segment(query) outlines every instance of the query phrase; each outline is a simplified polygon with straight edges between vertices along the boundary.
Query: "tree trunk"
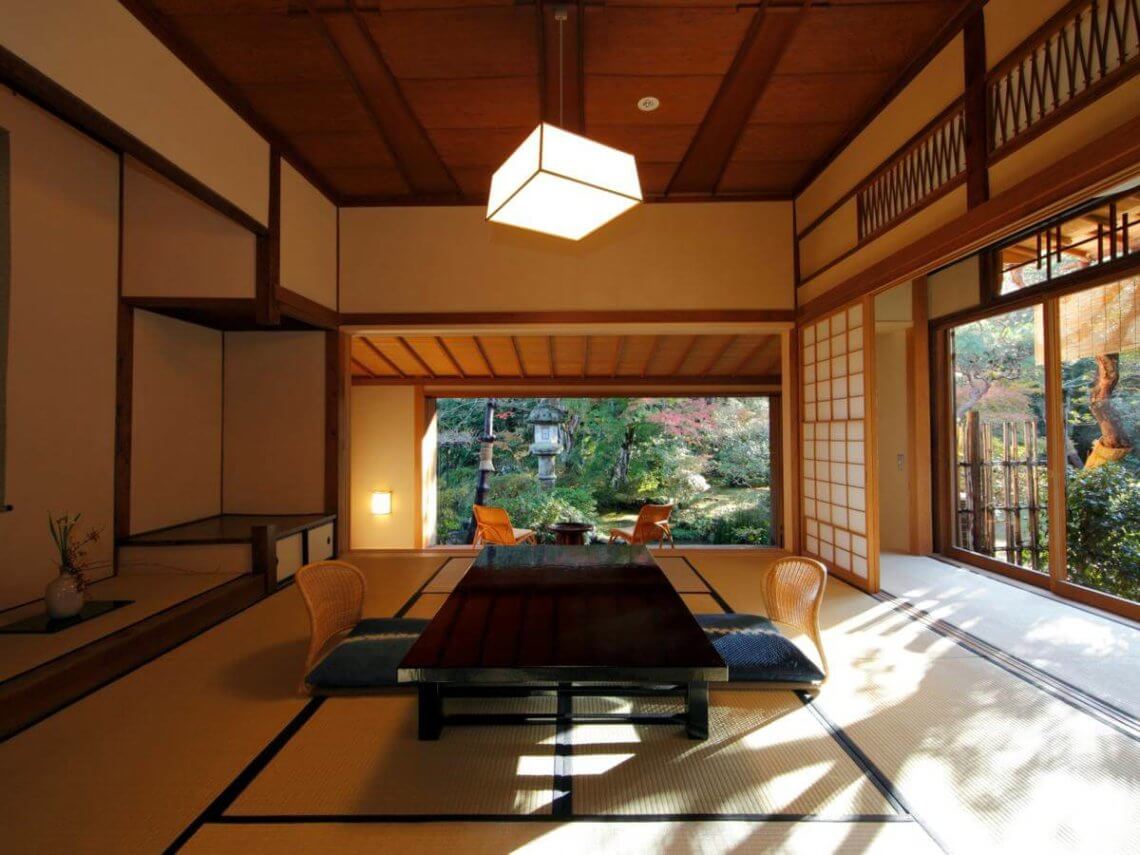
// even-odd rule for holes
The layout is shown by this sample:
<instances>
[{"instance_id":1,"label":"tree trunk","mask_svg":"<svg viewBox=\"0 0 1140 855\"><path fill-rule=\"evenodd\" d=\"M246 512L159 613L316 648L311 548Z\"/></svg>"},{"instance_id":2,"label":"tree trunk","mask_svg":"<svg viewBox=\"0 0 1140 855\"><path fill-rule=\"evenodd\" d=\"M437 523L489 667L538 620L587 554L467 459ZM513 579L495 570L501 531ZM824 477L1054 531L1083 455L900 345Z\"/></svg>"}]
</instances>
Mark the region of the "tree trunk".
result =
<instances>
[{"instance_id":1,"label":"tree trunk","mask_svg":"<svg viewBox=\"0 0 1140 855\"><path fill-rule=\"evenodd\" d=\"M1120 460L1132 450L1132 442L1123 419L1116 409L1112 398L1119 381L1119 353L1096 355L1097 375L1090 392L1090 409L1102 433L1085 463L1085 468L1090 469L1112 460Z\"/></svg>"},{"instance_id":2,"label":"tree trunk","mask_svg":"<svg viewBox=\"0 0 1140 855\"><path fill-rule=\"evenodd\" d=\"M970 392L968 400L962 402L957 406L956 415L959 420L963 418L986 394L989 390L991 386L991 382L983 378L972 379L968 381Z\"/></svg>"},{"instance_id":3,"label":"tree trunk","mask_svg":"<svg viewBox=\"0 0 1140 855\"><path fill-rule=\"evenodd\" d=\"M627 482L634 434L633 427L627 427L623 439L614 467L611 479L611 486L616 488Z\"/></svg>"}]
</instances>

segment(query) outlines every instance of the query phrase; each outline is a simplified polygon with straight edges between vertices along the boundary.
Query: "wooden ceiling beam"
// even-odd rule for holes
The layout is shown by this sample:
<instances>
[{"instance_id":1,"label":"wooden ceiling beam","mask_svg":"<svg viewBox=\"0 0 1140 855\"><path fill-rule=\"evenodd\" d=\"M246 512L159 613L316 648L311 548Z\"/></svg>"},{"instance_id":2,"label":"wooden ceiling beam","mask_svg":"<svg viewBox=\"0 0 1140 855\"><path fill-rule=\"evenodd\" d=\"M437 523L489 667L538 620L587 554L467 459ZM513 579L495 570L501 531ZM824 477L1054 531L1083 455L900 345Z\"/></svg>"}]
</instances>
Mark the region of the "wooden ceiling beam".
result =
<instances>
[{"instance_id":1,"label":"wooden ceiling beam","mask_svg":"<svg viewBox=\"0 0 1140 855\"><path fill-rule=\"evenodd\" d=\"M692 335L688 344L684 349L680 357L670 373L675 375L679 373L681 368L687 360L692 352L699 338L699 335Z\"/></svg>"},{"instance_id":2,"label":"wooden ceiling beam","mask_svg":"<svg viewBox=\"0 0 1140 855\"><path fill-rule=\"evenodd\" d=\"M309 0L305 0L306 8L335 54L370 118L387 145L405 182L414 194L443 201L457 201L462 195L460 188L409 105L396 79L384 59L366 24L355 7L354 0L343 0L341 12Z\"/></svg>"},{"instance_id":3,"label":"wooden ceiling beam","mask_svg":"<svg viewBox=\"0 0 1140 855\"><path fill-rule=\"evenodd\" d=\"M364 363L355 357L351 357L351 361L353 365L361 369L372 378L380 377L375 372Z\"/></svg>"},{"instance_id":4,"label":"wooden ceiling beam","mask_svg":"<svg viewBox=\"0 0 1140 855\"><path fill-rule=\"evenodd\" d=\"M536 3L539 34L539 76L541 120L564 128L579 135L585 133L584 78L584 45L583 6L582 2L550 3L541 0ZM561 50L562 66L560 70L560 26L555 15L559 9L565 10L566 19L562 24ZM560 79L562 85L560 98Z\"/></svg>"},{"instance_id":5,"label":"wooden ceiling beam","mask_svg":"<svg viewBox=\"0 0 1140 855\"><path fill-rule=\"evenodd\" d=\"M748 352L733 368L729 373L730 377L739 375L741 371L761 353L774 348L778 351L780 340L777 336L768 338L763 338L752 348Z\"/></svg>"},{"instance_id":6,"label":"wooden ceiling beam","mask_svg":"<svg viewBox=\"0 0 1140 855\"><path fill-rule=\"evenodd\" d=\"M507 387L533 388L539 390L566 388L637 388L651 385L670 386L681 388L719 388L744 389L754 387L780 388L780 374L761 375L733 377L717 376L702 377L696 376L662 376L650 375L644 378L636 377L588 377L584 378L573 376L553 378L532 376L524 378L500 378L492 384L487 379L471 378L464 380L437 378L433 385L449 389L471 388L483 390ZM389 377L366 378L356 377L353 381L354 385L407 385L412 381Z\"/></svg>"},{"instance_id":7,"label":"wooden ceiling beam","mask_svg":"<svg viewBox=\"0 0 1140 855\"><path fill-rule=\"evenodd\" d=\"M550 366L549 376L556 377L556 349L554 336L547 336L548 348L548 355Z\"/></svg>"},{"instance_id":8,"label":"wooden ceiling beam","mask_svg":"<svg viewBox=\"0 0 1140 855\"><path fill-rule=\"evenodd\" d=\"M738 51L689 147L667 186L666 196L695 194L704 195L715 193L730 159L746 126L795 32L806 17L812 0L804 0L796 7L773 7L769 0L763 0L755 12Z\"/></svg>"},{"instance_id":9,"label":"wooden ceiling beam","mask_svg":"<svg viewBox=\"0 0 1140 855\"><path fill-rule=\"evenodd\" d=\"M478 336L471 336L474 344L487 368L488 375L493 378L497 376L496 372L489 358L482 341Z\"/></svg>"},{"instance_id":10,"label":"wooden ceiling beam","mask_svg":"<svg viewBox=\"0 0 1140 855\"><path fill-rule=\"evenodd\" d=\"M460 378L466 378L467 375L460 363L441 336L436 336L435 341L451 363Z\"/></svg>"},{"instance_id":11,"label":"wooden ceiling beam","mask_svg":"<svg viewBox=\"0 0 1140 855\"><path fill-rule=\"evenodd\" d=\"M644 379L646 376L653 360L656 355L659 348L661 336L653 336L647 355L643 363L640 375Z\"/></svg>"},{"instance_id":12,"label":"wooden ceiling beam","mask_svg":"<svg viewBox=\"0 0 1140 855\"><path fill-rule=\"evenodd\" d=\"M437 377L434 371L418 352L403 336L395 338L404 351L413 358L423 371L425 375L433 379Z\"/></svg>"},{"instance_id":13,"label":"wooden ceiling beam","mask_svg":"<svg viewBox=\"0 0 1140 855\"><path fill-rule=\"evenodd\" d=\"M517 336L513 335L510 338L519 369L519 374L524 378L528 376L528 373L523 360Z\"/></svg>"},{"instance_id":14,"label":"wooden ceiling beam","mask_svg":"<svg viewBox=\"0 0 1140 855\"><path fill-rule=\"evenodd\" d=\"M713 357L708 363L706 367L701 373L701 375L710 375L711 371L735 342L738 336L730 334L720 348L718 348Z\"/></svg>"},{"instance_id":15,"label":"wooden ceiling beam","mask_svg":"<svg viewBox=\"0 0 1140 855\"><path fill-rule=\"evenodd\" d=\"M616 348L613 362L610 374L611 377L617 377L620 364L626 345L627 340L625 336L621 336L618 340Z\"/></svg>"},{"instance_id":16,"label":"wooden ceiling beam","mask_svg":"<svg viewBox=\"0 0 1140 855\"><path fill-rule=\"evenodd\" d=\"M581 377L586 377L588 372L590 352L591 342L591 337L588 335L582 337L584 344Z\"/></svg>"},{"instance_id":17,"label":"wooden ceiling beam","mask_svg":"<svg viewBox=\"0 0 1140 855\"><path fill-rule=\"evenodd\" d=\"M390 358L385 354L367 337L361 337L361 341L379 358L401 378L406 378L407 374Z\"/></svg>"},{"instance_id":18,"label":"wooden ceiling beam","mask_svg":"<svg viewBox=\"0 0 1140 855\"><path fill-rule=\"evenodd\" d=\"M221 72L205 51L198 47L180 31L176 24L172 26L172 16L165 15L156 8L153 0L120 0L121 4L193 73L258 133L284 154L289 163L296 169L331 202L338 205L340 198L335 188L309 158L303 155L288 136L260 115L237 86Z\"/></svg>"}]
</instances>

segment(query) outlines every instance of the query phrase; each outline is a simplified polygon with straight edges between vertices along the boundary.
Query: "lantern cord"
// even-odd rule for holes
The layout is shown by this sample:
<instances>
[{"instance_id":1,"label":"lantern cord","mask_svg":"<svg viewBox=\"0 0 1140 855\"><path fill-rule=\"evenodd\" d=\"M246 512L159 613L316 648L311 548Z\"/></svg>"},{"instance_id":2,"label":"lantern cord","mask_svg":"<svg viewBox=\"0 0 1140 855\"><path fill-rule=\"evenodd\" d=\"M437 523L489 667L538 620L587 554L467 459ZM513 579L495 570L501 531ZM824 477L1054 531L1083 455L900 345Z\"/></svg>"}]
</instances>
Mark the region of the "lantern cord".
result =
<instances>
[{"instance_id":1,"label":"lantern cord","mask_svg":"<svg viewBox=\"0 0 1140 855\"><path fill-rule=\"evenodd\" d=\"M559 26L559 126L564 129L564 69L563 46L564 24L567 14L565 9L561 9L559 15L557 15Z\"/></svg>"}]
</instances>

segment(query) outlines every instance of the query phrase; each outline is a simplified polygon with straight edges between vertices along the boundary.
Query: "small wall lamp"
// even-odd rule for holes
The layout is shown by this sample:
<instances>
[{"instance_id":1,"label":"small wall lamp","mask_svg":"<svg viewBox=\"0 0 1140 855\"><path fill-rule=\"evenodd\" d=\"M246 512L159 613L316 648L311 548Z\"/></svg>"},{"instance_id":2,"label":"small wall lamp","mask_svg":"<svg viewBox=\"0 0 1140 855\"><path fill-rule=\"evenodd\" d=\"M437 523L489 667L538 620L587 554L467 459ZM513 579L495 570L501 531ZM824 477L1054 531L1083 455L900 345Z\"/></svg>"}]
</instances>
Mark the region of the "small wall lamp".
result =
<instances>
[{"instance_id":1,"label":"small wall lamp","mask_svg":"<svg viewBox=\"0 0 1140 855\"><path fill-rule=\"evenodd\" d=\"M392 511L392 495L391 491L374 491L371 495L371 513L374 515L389 515Z\"/></svg>"}]
</instances>

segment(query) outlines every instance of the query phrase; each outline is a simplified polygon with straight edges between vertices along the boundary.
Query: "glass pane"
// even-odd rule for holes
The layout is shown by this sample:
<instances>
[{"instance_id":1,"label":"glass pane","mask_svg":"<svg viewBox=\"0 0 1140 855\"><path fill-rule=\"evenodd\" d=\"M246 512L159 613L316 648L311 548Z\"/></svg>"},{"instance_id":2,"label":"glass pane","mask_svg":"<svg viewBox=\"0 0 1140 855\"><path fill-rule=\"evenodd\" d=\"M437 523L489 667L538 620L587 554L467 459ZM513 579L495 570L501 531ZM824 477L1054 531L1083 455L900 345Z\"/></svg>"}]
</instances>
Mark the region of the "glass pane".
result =
<instances>
[{"instance_id":1,"label":"glass pane","mask_svg":"<svg viewBox=\"0 0 1140 855\"><path fill-rule=\"evenodd\" d=\"M1001 248L999 252L1002 271L1001 294L1007 294L1055 280L1081 270L1119 259L1140 251L1140 196L1129 193L1121 195L1094 208L1042 228Z\"/></svg>"},{"instance_id":2,"label":"glass pane","mask_svg":"<svg viewBox=\"0 0 1140 855\"><path fill-rule=\"evenodd\" d=\"M956 508L955 543L961 548L1042 573L1048 573L1047 518L1047 480L1042 316L1039 308L1027 308L957 327L952 333L956 430Z\"/></svg>"},{"instance_id":3,"label":"glass pane","mask_svg":"<svg viewBox=\"0 0 1140 855\"><path fill-rule=\"evenodd\" d=\"M1140 456L1135 446L1140 434L1140 340L1137 317L1140 306L1140 278L1133 278L1061 298L1060 305L1060 332L1066 439L1067 476L1066 480L1069 581L1131 600L1140 600Z\"/></svg>"}]
</instances>

